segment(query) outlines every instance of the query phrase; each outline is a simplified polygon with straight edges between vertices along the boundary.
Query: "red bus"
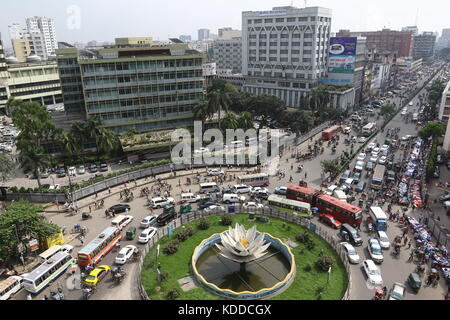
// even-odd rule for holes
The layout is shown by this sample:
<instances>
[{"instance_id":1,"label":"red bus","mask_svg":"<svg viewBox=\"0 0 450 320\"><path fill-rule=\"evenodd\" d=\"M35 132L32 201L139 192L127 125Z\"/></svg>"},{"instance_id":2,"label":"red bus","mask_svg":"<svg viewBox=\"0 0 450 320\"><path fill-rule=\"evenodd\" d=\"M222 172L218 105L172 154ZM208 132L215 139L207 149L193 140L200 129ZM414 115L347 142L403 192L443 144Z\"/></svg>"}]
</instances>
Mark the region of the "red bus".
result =
<instances>
[{"instance_id":1,"label":"red bus","mask_svg":"<svg viewBox=\"0 0 450 320\"><path fill-rule=\"evenodd\" d=\"M114 227L108 227L100 234L93 240L82 249L78 253L78 264L85 267L93 263L94 265L101 261L102 258L113 249L117 242L119 242L122 238L120 230Z\"/></svg>"},{"instance_id":2,"label":"red bus","mask_svg":"<svg viewBox=\"0 0 450 320\"><path fill-rule=\"evenodd\" d=\"M334 137L342 130L342 127L340 126L333 126L323 131L322 134L323 139L324 139L327 141L331 140Z\"/></svg>"},{"instance_id":3,"label":"red bus","mask_svg":"<svg viewBox=\"0 0 450 320\"><path fill-rule=\"evenodd\" d=\"M315 195L319 193L320 192L316 190L295 185L290 185L287 190L286 197L291 200L295 200L308 203L312 205L314 204L314 201Z\"/></svg>"},{"instance_id":4,"label":"red bus","mask_svg":"<svg viewBox=\"0 0 450 320\"><path fill-rule=\"evenodd\" d=\"M362 209L344 201L339 200L331 196L324 194L319 194L316 198L315 206L318 208L320 213L328 214L332 216L342 223L347 223L352 226L359 226L362 221Z\"/></svg>"},{"instance_id":5,"label":"red bus","mask_svg":"<svg viewBox=\"0 0 450 320\"><path fill-rule=\"evenodd\" d=\"M328 214L334 217L342 223L347 223L353 226L360 225L362 221L362 209L352 205L344 201L338 200L337 198L320 193L320 191L314 189L306 188L294 185L291 185L287 190L286 197L291 200L295 200L308 203L315 207L317 207L320 213Z\"/></svg>"}]
</instances>

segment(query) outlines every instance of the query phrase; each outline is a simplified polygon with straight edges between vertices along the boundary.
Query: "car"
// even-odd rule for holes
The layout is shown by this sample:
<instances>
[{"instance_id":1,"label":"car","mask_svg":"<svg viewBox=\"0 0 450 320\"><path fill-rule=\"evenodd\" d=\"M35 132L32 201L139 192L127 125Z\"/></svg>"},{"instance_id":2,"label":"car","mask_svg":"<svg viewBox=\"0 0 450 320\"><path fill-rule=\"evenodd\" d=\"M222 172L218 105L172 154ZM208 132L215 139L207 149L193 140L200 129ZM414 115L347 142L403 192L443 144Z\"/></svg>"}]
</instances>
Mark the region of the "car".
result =
<instances>
[{"instance_id":1,"label":"car","mask_svg":"<svg viewBox=\"0 0 450 320\"><path fill-rule=\"evenodd\" d=\"M401 140L402 141L408 141L414 136L410 135L406 135L402 137Z\"/></svg>"},{"instance_id":2,"label":"car","mask_svg":"<svg viewBox=\"0 0 450 320\"><path fill-rule=\"evenodd\" d=\"M69 167L68 170L68 175L71 176L76 176L76 168L74 167Z\"/></svg>"},{"instance_id":3,"label":"car","mask_svg":"<svg viewBox=\"0 0 450 320\"><path fill-rule=\"evenodd\" d=\"M374 156L372 155L369 160L371 160L369 161L375 164L378 163L378 156Z\"/></svg>"},{"instance_id":4,"label":"car","mask_svg":"<svg viewBox=\"0 0 450 320\"><path fill-rule=\"evenodd\" d=\"M90 273L84 280L86 285L91 286L95 286L108 274L111 269L109 266L105 265L100 265L90 272Z\"/></svg>"},{"instance_id":5,"label":"car","mask_svg":"<svg viewBox=\"0 0 450 320\"><path fill-rule=\"evenodd\" d=\"M77 168L77 172L80 176L80 174L84 174L85 172L85 167L82 165Z\"/></svg>"},{"instance_id":6,"label":"car","mask_svg":"<svg viewBox=\"0 0 450 320\"><path fill-rule=\"evenodd\" d=\"M335 229L339 229L341 227L342 223L335 219L333 216L325 214L321 214L319 217L319 220Z\"/></svg>"},{"instance_id":7,"label":"car","mask_svg":"<svg viewBox=\"0 0 450 320\"><path fill-rule=\"evenodd\" d=\"M286 195L287 191L287 187L283 186L279 186L281 187L276 187L274 191L275 194L282 195Z\"/></svg>"},{"instance_id":8,"label":"car","mask_svg":"<svg viewBox=\"0 0 450 320\"><path fill-rule=\"evenodd\" d=\"M380 287L380 289L383 285L383 281L380 270L375 264L372 260L368 259L363 261L362 268L368 278L369 283L374 286Z\"/></svg>"},{"instance_id":9,"label":"car","mask_svg":"<svg viewBox=\"0 0 450 320\"><path fill-rule=\"evenodd\" d=\"M158 209L163 207L166 205L171 204L175 204L175 202L174 198L170 197L158 197L151 199L151 207L155 209Z\"/></svg>"},{"instance_id":10,"label":"car","mask_svg":"<svg viewBox=\"0 0 450 320\"><path fill-rule=\"evenodd\" d=\"M365 143L367 140L367 138L365 137L359 137L358 139L358 143Z\"/></svg>"},{"instance_id":11,"label":"car","mask_svg":"<svg viewBox=\"0 0 450 320\"><path fill-rule=\"evenodd\" d=\"M346 127L343 129L343 133L346 134L347 134L351 132L351 127Z\"/></svg>"},{"instance_id":12,"label":"car","mask_svg":"<svg viewBox=\"0 0 450 320\"><path fill-rule=\"evenodd\" d=\"M157 232L157 228L153 227L146 228L148 229L143 230L138 239L138 242L142 244L146 244Z\"/></svg>"},{"instance_id":13,"label":"car","mask_svg":"<svg viewBox=\"0 0 450 320\"><path fill-rule=\"evenodd\" d=\"M348 260L351 264L358 264L360 260L360 258L356 250L350 243L346 242L342 242L341 245L344 249L346 253Z\"/></svg>"},{"instance_id":14,"label":"car","mask_svg":"<svg viewBox=\"0 0 450 320\"><path fill-rule=\"evenodd\" d=\"M105 172L108 171L108 165L105 163L101 163L100 166L100 170L101 172Z\"/></svg>"},{"instance_id":15,"label":"car","mask_svg":"<svg viewBox=\"0 0 450 320\"><path fill-rule=\"evenodd\" d=\"M360 182L361 176L361 172L355 172L352 178L353 179L353 183L358 184Z\"/></svg>"},{"instance_id":16,"label":"car","mask_svg":"<svg viewBox=\"0 0 450 320\"><path fill-rule=\"evenodd\" d=\"M366 170L371 171L374 169L375 165L373 161L370 161L366 163Z\"/></svg>"},{"instance_id":17,"label":"car","mask_svg":"<svg viewBox=\"0 0 450 320\"><path fill-rule=\"evenodd\" d=\"M212 205L204 209L204 212L211 213L209 212L214 212L225 213L226 211L225 207L224 206L216 205Z\"/></svg>"},{"instance_id":18,"label":"car","mask_svg":"<svg viewBox=\"0 0 450 320\"><path fill-rule=\"evenodd\" d=\"M145 229L150 227L150 226L156 222L157 216L155 215L150 215L152 216L147 216L143 218L140 224L140 227Z\"/></svg>"},{"instance_id":19,"label":"car","mask_svg":"<svg viewBox=\"0 0 450 320\"><path fill-rule=\"evenodd\" d=\"M413 106L414 105L412 101L411 103L410 101L409 106Z\"/></svg>"},{"instance_id":20,"label":"car","mask_svg":"<svg viewBox=\"0 0 450 320\"><path fill-rule=\"evenodd\" d=\"M407 111L402 111L401 114L402 116L406 116L407 115Z\"/></svg>"},{"instance_id":21,"label":"car","mask_svg":"<svg viewBox=\"0 0 450 320\"><path fill-rule=\"evenodd\" d=\"M328 196L333 196L335 190L339 188L338 187L337 185L333 185L329 187L325 190L325 194L330 195Z\"/></svg>"},{"instance_id":22,"label":"car","mask_svg":"<svg viewBox=\"0 0 450 320\"><path fill-rule=\"evenodd\" d=\"M98 169L96 164L91 164L89 168L89 169L91 173L95 173L98 172Z\"/></svg>"},{"instance_id":23,"label":"car","mask_svg":"<svg viewBox=\"0 0 450 320\"><path fill-rule=\"evenodd\" d=\"M371 152L376 146L376 144L374 143L370 143L367 147L367 151Z\"/></svg>"},{"instance_id":24,"label":"car","mask_svg":"<svg viewBox=\"0 0 450 320\"><path fill-rule=\"evenodd\" d=\"M137 251L137 247L133 245L127 245L119 251L119 252L115 259L115 263L121 265L125 264L128 260L133 254L133 253Z\"/></svg>"},{"instance_id":25,"label":"car","mask_svg":"<svg viewBox=\"0 0 450 320\"><path fill-rule=\"evenodd\" d=\"M362 161L358 161L355 166L355 170L359 172L363 171L365 163Z\"/></svg>"},{"instance_id":26,"label":"car","mask_svg":"<svg viewBox=\"0 0 450 320\"><path fill-rule=\"evenodd\" d=\"M248 202L243 205L244 209L250 212L254 211L258 209L263 209L266 207L263 204L254 202Z\"/></svg>"},{"instance_id":27,"label":"car","mask_svg":"<svg viewBox=\"0 0 450 320\"><path fill-rule=\"evenodd\" d=\"M372 149L372 155L376 154L377 156L379 154L380 150L380 148L378 147L376 147Z\"/></svg>"},{"instance_id":28,"label":"car","mask_svg":"<svg viewBox=\"0 0 450 320\"><path fill-rule=\"evenodd\" d=\"M57 173L59 178L66 177L66 172L64 168L59 168L61 169L58 169Z\"/></svg>"},{"instance_id":29,"label":"car","mask_svg":"<svg viewBox=\"0 0 450 320\"><path fill-rule=\"evenodd\" d=\"M387 144L383 145L380 149L380 152L385 153L383 152L389 151L390 148L389 145L385 145Z\"/></svg>"},{"instance_id":30,"label":"car","mask_svg":"<svg viewBox=\"0 0 450 320\"><path fill-rule=\"evenodd\" d=\"M204 202L199 205L199 209L204 209L214 205L218 206L222 205L218 202L214 201L208 201Z\"/></svg>"},{"instance_id":31,"label":"car","mask_svg":"<svg viewBox=\"0 0 450 320\"><path fill-rule=\"evenodd\" d=\"M366 157L366 154L364 153L360 153L357 157L357 161L364 161Z\"/></svg>"},{"instance_id":32,"label":"car","mask_svg":"<svg viewBox=\"0 0 450 320\"><path fill-rule=\"evenodd\" d=\"M387 161L387 157L385 156L383 156L378 159L378 164L383 165L385 165Z\"/></svg>"},{"instance_id":33,"label":"car","mask_svg":"<svg viewBox=\"0 0 450 320\"><path fill-rule=\"evenodd\" d=\"M439 201L443 203L449 201L450 201L450 193L442 195L439 197Z\"/></svg>"},{"instance_id":34,"label":"car","mask_svg":"<svg viewBox=\"0 0 450 320\"><path fill-rule=\"evenodd\" d=\"M376 239L371 239L369 240L368 251L370 256L372 260L376 263L380 264L382 263L384 259L380 244L378 240Z\"/></svg>"},{"instance_id":35,"label":"car","mask_svg":"<svg viewBox=\"0 0 450 320\"><path fill-rule=\"evenodd\" d=\"M210 169L207 171L207 175L210 176L219 176L224 175L224 172L222 170L218 169Z\"/></svg>"},{"instance_id":36,"label":"car","mask_svg":"<svg viewBox=\"0 0 450 320\"><path fill-rule=\"evenodd\" d=\"M340 183L344 183L350 176L351 172L350 170L346 170L341 176L340 179Z\"/></svg>"},{"instance_id":37,"label":"car","mask_svg":"<svg viewBox=\"0 0 450 320\"><path fill-rule=\"evenodd\" d=\"M123 213L127 211L127 208L129 212L130 210L130 205L126 204L119 204L111 207L106 211L111 212L114 210L115 213Z\"/></svg>"},{"instance_id":38,"label":"car","mask_svg":"<svg viewBox=\"0 0 450 320\"><path fill-rule=\"evenodd\" d=\"M263 187L250 187L250 193L252 194L267 193L269 192L267 188Z\"/></svg>"},{"instance_id":39,"label":"car","mask_svg":"<svg viewBox=\"0 0 450 320\"><path fill-rule=\"evenodd\" d=\"M444 162L444 158L442 154L438 154L437 157L436 163L437 162L439 164L443 164Z\"/></svg>"},{"instance_id":40,"label":"car","mask_svg":"<svg viewBox=\"0 0 450 320\"><path fill-rule=\"evenodd\" d=\"M380 247L385 250L388 250L390 247L390 241L386 233L387 232L382 231L378 231L377 233L377 237L379 241Z\"/></svg>"},{"instance_id":41,"label":"car","mask_svg":"<svg viewBox=\"0 0 450 320\"><path fill-rule=\"evenodd\" d=\"M405 296L406 288L403 284L396 282L398 283L394 283L393 287L390 291L388 300L404 300Z\"/></svg>"},{"instance_id":42,"label":"car","mask_svg":"<svg viewBox=\"0 0 450 320\"><path fill-rule=\"evenodd\" d=\"M366 182L362 181L360 181L357 185L355 189L357 193L358 192L360 193L364 192L366 186Z\"/></svg>"}]
</instances>

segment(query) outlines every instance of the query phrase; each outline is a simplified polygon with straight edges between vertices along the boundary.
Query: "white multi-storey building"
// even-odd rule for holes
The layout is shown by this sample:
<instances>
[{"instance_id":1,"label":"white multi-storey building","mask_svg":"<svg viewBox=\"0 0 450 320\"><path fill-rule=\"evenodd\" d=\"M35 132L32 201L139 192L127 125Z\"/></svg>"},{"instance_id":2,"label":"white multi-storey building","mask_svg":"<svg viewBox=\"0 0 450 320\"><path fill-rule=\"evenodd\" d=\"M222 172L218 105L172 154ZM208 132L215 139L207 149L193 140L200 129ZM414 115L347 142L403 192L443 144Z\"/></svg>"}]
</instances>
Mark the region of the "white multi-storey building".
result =
<instances>
[{"instance_id":1,"label":"white multi-storey building","mask_svg":"<svg viewBox=\"0 0 450 320\"><path fill-rule=\"evenodd\" d=\"M240 37L227 40L221 40L221 39L214 41L213 48L213 59L217 64L218 73L223 73L240 74L242 66L242 38Z\"/></svg>"},{"instance_id":2,"label":"white multi-storey building","mask_svg":"<svg viewBox=\"0 0 450 320\"><path fill-rule=\"evenodd\" d=\"M49 18L43 17L34 17L26 19L27 28L33 42L35 51L35 54L40 56L44 59L47 59L49 55L55 54L55 51L58 47L55 28L54 20Z\"/></svg>"},{"instance_id":3,"label":"white multi-storey building","mask_svg":"<svg viewBox=\"0 0 450 320\"><path fill-rule=\"evenodd\" d=\"M290 107L301 107L310 91L317 84L316 80L324 77L327 71L327 63L328 51L331 29L331 21L332 13L331 9L319 7L298 8L288 6L284 7L276 7L269 11L248 11L242 13L242 72L245 79L243 90L255 94L274 94L281 98Z\"/></svg>"},{"instance_id":4,"label":"white multi-storey building","mask_svg":"<svg viewBox=\"0 0 450 320\"><path fill-rule=\"evenodd\" d=\"M202 41L209 40L210 38L210 30L208 29L199 29L198 32L198 41Z\"/></svg>"}]
</instances>

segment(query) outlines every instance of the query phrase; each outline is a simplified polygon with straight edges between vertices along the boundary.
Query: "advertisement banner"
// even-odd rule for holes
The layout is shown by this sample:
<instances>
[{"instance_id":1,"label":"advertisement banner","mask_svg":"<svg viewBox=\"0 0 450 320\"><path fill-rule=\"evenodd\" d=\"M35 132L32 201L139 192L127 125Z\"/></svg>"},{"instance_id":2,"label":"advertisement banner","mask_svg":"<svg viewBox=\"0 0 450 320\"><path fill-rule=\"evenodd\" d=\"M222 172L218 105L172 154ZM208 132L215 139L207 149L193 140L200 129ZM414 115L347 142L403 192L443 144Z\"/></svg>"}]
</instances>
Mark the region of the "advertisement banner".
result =
<instances>
[{"instance_id":1,"label":"advertisement banner","mask_svg":"<svg viewBox=\"0 0 450 320\"><path fill-rule=\"evenodd\" d=\"M39 244L38 240L34 239L30 240L28 244L30 252L33 252L38 250L39 248Z\"/></svg>"},{"instance_id":2,"label":"advertisement banner","mask_svg":"<svg viewBox=\"0 0 450 320\"><path fill-rule=\"evenodd\" d=\"M353 73L355 69L356 55L356 51L357 37L332 37L330 40L329 61L328 66L328 73Z\"/></svg>"}]
</instances>

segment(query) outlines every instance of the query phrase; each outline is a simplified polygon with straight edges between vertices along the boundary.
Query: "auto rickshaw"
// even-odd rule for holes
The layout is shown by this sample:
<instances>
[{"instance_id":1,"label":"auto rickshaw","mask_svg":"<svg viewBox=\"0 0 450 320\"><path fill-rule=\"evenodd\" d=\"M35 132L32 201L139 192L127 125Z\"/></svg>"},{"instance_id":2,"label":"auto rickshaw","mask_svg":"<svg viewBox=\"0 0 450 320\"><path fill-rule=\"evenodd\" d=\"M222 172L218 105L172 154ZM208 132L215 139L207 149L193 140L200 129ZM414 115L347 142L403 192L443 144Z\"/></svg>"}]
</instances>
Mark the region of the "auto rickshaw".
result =
<instances>
[{"instance_id":1,"label":"auto rickshaw","mask_svg":"<svg viewBox=\"0 0 450 320\"><path fill-rule=\"evenodd\" d=\"M186 214L191 212L192 211L192 207L190 203L182 203L180 206L180 214Z\"/></svg>"},{"instance_id":2,"label":"auto rickshaw","mask_svg":"<svg viewBox=\"0 0 450 320\"><path fill-rule=\"evenodd\" d=\"M163 214L170 213L175 213L175 207L173 205L167 204L169 205L165 205L163 208Z\"/></svg>"},{"instance_id":3,"label":"auto rickshaw","mask_svg":"<svg viewBox=\"0 0 450 320\"><path fill-rule=\"evenodd\" d=\"M408 278L407 281L407 282L411 287L415 293L418 293L421 287L421 280L419 274L415 273L411 273Z\"/></svg>"},{"instance_id":4,"label":"auto rickshaw","mask_svg":"<svg viewBox=\"0 0 450 320\"><path fill-rule=\"evenodd\" d=\"M129 227L126 233L126 239L129 240L134 240L136 235L136 231L137 231L136 227Z\"/></svg>"}]
</instances>

